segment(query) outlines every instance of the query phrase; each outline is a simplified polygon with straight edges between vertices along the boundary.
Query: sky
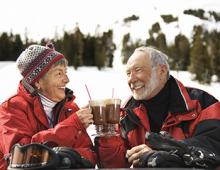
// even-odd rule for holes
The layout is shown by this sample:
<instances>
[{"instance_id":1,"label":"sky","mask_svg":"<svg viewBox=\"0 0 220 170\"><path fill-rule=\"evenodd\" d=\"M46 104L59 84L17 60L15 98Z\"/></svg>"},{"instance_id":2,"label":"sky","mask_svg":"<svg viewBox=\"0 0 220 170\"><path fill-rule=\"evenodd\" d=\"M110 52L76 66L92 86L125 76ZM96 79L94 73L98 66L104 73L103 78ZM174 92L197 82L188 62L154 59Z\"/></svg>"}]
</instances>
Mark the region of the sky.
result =
<instances>
[{"instance_id":1,"label":"sky","mask_svg":"<svg viewBox=\"0 0 220 170\"><path fill-rule=\"evenodd\" d=\"M94 34L98 32L106 31L113 28L116 30L115 35L116 42L119 42L123 35L128 32L136 38L146 38L148 31L152 24L160 20L159 14L172 14L177 16L181 16L184 9L196 9L201 8L205 10L211 10L220 11L220 0L0 0L0 22L1 20L0 28L0 32L8 32L19 33L23 38L26 33L29 38L38 41L43 38L52 38L56 35L63 35L63 31L73 31L76 25L78 25L83 33L88 34L86 33ZM190 31L192 27L189 23L192 23L189 18L179 19L179 23L182 31L186 34L190 35ZM134 14L138 16L140 24L123 25L123 19ZM176 34L175 25L171 25L174 30L164 28L165 32L170 33L170 36ZM194 18L194 22L200 22ZM100 25L98 30L96 25Z\"/></svg>"}]
</instances>

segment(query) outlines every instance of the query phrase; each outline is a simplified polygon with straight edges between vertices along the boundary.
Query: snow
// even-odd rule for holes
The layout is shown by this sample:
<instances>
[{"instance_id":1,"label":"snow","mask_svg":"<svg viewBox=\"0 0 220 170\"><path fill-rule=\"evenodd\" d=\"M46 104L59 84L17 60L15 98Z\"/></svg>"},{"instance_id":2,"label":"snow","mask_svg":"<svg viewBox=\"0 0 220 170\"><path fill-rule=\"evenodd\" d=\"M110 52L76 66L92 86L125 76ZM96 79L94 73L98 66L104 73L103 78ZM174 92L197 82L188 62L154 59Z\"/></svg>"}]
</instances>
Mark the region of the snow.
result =
<instances>
[{"instance_id":1,"label":"snow","mask_svg":"<svg viewBox=\"0 0 220 170\"><path fill-rule=\"evenodd\" d=\"M76 70L71 67L68 68L68 74L70 81L67 86L69 88L73 90L76 97L76 102L80 107L84 106L88 104L89 96L86 89L85 85L87 86L90 94L93 100L94 99L111 98L113 92L114 97L122 99L122 103L126 101L131 94L127 84L127 81L124 66L122 65L112 68L106 68L100 71L95 67L80 67ZM0 104L9 97L16 93L17 87L20 80L22 78L16 66L15 62L11 62L7 61L8 62L0 62L0 75L1 79L0 88ZM171 74L179 80L185 85L194 87L202 89L213 95L220 100L220 93L218 93L220 87L220 83L215 82L208 85L204 85L200 84L196 81L191 80L192 76L189 72L183 71L171 71Z\"/></svg>"}]
</instances>

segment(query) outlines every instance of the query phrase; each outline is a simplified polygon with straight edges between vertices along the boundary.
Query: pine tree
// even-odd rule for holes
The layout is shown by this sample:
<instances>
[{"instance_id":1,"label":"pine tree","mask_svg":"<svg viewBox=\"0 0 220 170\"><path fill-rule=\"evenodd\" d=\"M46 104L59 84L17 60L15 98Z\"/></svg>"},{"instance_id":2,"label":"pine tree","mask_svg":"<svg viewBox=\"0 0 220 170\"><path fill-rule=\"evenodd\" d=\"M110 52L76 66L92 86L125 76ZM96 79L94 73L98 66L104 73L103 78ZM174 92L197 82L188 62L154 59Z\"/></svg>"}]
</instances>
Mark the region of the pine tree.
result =
<instances>
[{"instance_id":1,"label":"pine tree","mask_svg":"<svg viewBox=\"0 0 220 170\"><path fill-rule=\"evenodd\" d=\"M95 37L93 37L89 35L86 37L84 37L83 42L84 42L83 45L83 61L84 65L89 66L95 66Z\"/></svg>"},{"instance_id":2,"label":"pine tree","mask_svg":"<svg viewBox=\"0 0 220 170\"><path fill-rule=\"evenodd\" d=\"M12 61L11 56L11 42L10 38L6 32L5 32L1 34L0 39L0 61Z\"/></svg>"},{"instance_id":3,"label":"pine tree","mask_svg":"<svg viewBox=\"0 0 220 170\"><path fill-rule=\"evenodd\" d=\"M71 43L72 44L73 54L73 64L76 69L80 66L84 65L83 64L83 37L84 39L83 35L80 30L78 26L75 29L75 33L73 35L73 39Z\"/></svg>"},{"instance_id":4,"label":"pine tree","mask_svg":"<svg viewBox=\"0 0 220 170\"><path fill-rule=\"evenodd\" d=\"M195 74L195 79L202 83L210 83L211 79L211 78L210 60L207 53L206 46L204 39L204 32L202 27L200 26L195 26L193 30L194 34L193 36L193 40L191 52L191 58L190 71Z\"/></svg>"},{"instance_id":5,"label":"pine tree","mask_svg":"<svg viewBox=\"0 0 220 170\"><path fill-rule=\"evenodd\" d=\"M95 43L95 64L100 71L105 65L105 61L106 57L105 52L105 46L103 46L103 42L101 37L97 37Z\"/></svg>"},{"instance_id":6,"label":"pine tree","mask_svg":"<svg viewBox=\"0 0 220 170\"><path fill-rule=\"evenodd\" d=\"M179 70L187 70L188 67L190 63L190 45L189 41L184 35L180 34L175 37L174 50L172 54L173 63L174 67L174 69Z\"/></svg>"},{"instance_id":7,"label":"pine tree","mask_svg":"<svg viewBox=\"0 0 220 170\"><path fill-rule=\"evenodd\" d=\"M219 68L220 62L220 43L219 38L220 40L220 33L216 30L214 30L206 36L207 42L207 48L208 46L207 50L208 54L209 55L211 60L210 61L211 66L213 73L214 74L218 77L218 81L220 81L220 66Z\"/></svg>"},{"instance_id":8,"label":"pine tree","mask_svg":"<svg viewBox=\"0 0 220 170\"><path fill-rule=\"evenodd\" d=\"M123 36L122 45L122 53L121 51L122 55L122 63L123 63L125 64L130 56L134 50L135 49L131 49L131 46L132 42L130 38L130 33L128 33Z\"/></svg>"},{"instance_id":9,"label":"pine tree","mask_svg":"<svg viewBox=\"0 0 220 170\"><path fill-rule=\"evenodd\" d=\"M24 46L19 34L17 34L13 37L12 48L12 60L15 61L19 56L24 49Z\"/></svg>"}]
</instances>

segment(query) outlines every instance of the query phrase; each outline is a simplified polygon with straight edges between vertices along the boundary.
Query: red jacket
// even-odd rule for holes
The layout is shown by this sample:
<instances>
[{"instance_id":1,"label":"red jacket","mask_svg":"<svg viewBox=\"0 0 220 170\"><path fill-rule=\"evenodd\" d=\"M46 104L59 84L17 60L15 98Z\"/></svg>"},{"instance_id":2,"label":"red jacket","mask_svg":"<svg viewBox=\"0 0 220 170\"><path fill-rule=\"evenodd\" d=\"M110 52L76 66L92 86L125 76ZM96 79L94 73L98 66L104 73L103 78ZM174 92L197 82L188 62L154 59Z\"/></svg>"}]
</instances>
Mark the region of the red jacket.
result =
<instances>
[{"instance_id":1,"label":"red jacket","mask_svg":"<svg viewBox=\"0 0 220 170\"><path fill-rule=\"evenodd\" d=\"M91 140L81 122L78 117L75 113L79 108L74 102L75 97L69 89L66 89L66 99L59 103L56 108L54 112L56 119L56 124L54 128L49 128L48 120L44 111L38 95L33 96L25 90L22 84L20 84L16 95L11 97L0 106L0 169L3 170L7 168L7 164L3 157L9 153L12 146L16 143L27 144L33 142L37 142L42 143L48 141L52 141L56 142L60 146L67 146L73 148L95 165L96 161L96 157L94 152L92 150L93 145Z\"/></svg>"},{"instance_id":2,"label":"red jacket","mask_svg":"<svg viewBox=\"0 0 220 170\"><path fill-rule=\"evenodd\" d=\"M171 76L168 82L170 83L169 93L170 97L167 99L169 104L168 109L168 113L162 125L161 131L167 131L175 138L179 140L183 140L190 145L208 148L215 153L220 154L220 103L214 97L203 91L198 89L185 87ZM132 98L126 103L126 104L122 112L120 126L121 136L95 139L95 143L98 155L99 163L99 167L112 168L119 168L130 167L130 166L125 157L126 150L141 144L149 144L145 138L146 132L151 132L147 109L144 104L140 103Z\"/></svg>"}]
</instances>

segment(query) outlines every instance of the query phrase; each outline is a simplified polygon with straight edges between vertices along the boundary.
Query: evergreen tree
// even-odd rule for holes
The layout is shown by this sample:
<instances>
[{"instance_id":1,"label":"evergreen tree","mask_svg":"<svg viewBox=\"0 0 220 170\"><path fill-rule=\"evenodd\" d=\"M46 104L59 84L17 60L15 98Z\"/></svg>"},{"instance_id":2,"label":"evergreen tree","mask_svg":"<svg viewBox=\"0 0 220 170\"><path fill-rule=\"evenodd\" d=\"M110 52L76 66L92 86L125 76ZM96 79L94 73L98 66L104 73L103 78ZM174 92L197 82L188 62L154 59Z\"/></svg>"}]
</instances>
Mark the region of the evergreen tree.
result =
<instances>
[{"instance_id":1,"label":"evergreen tree","mask_svg":"<svg viewBox=\"0 0 220 170\"><path fill-rule=\"evenodd\" d=\"M121 51L122 55L122 62L123 64L127 63L127 61L131 55L134 51L137 46L138 46L138 41L135 45L130 38L130 34L128 33L129 34L125 34L122 41L122 53Z\"/></svg>"},{"instance_id":2,"label":"evergreen tree","mask_svg":"<svg viewBox=\"0 0 220 170\"><path fill-rule=\"evenodd\" d=\"M5 32L1 34L0 39L0 61L12 61L11 54L11 42L10 38L6 32Z\"/></svg>"},{"instance_id":3,"label":"evergreen tree","mask_svg":"<svg viewBox=\"0 0 220 170\"><path fill-rule=\"evenodd\" d=\"M175 37L174 50L172 54L171 54L173 61L172 59L173 64L172 62L173 69L180 70L187 70L188 67L190 63L190 44L188 39L184 35L180 34Z\"/></svg>"},{"instance_id":4,"label":"evergreen tree","mask_svg":"<svg viewBox=\"0 0 220 170\"><path fill-rule=\"evenodd\" d=\"M11 57L13 61L17 61L16 60L24 49L24 46L19 34L15 34L17 35L13 36L12 49L12 57Z\"/></svg>"},{"instance_id":5,"label":"evergreen tree","mask_svg":"<svg viewBox=\"0 0 220 170\"><path fill-rule=\"evenodd\" d=\"M173 22L178 21L178 17L173 17L173 15L169 15L171 14L167 15L161 15L161 19L162 18L164 22L168 24Z\"/></svg>"},{"instance_id":6,"label":"evergreen tree","mask_svg":"<svg viewBox=\"0 0 220 170\"><path fill-rule=\"evenodd\" d=\"M195 79L202 83L210 83L211 79L211 75L210 60L208 56L206 48L206 44L204 42L204 32L202 27L200 26L195 26L193 29L194 34L193 36L193 40L191 52L191 58L190 71L195 74Z\"/></svg>"},{"instance_id":7,"label":"evergreen tree","mask_svg":"<svg viewBox=\"0 0 220 170\"><path fill-rule=\"evenodd\" d=\"M72 46L73 48L73 36L72 34L68 34L67 32L64 33L63 42L62 40L63 44L63 48L62 46L63 52L63 53L67 59L68 61L69 66L74 66L74 60L73 56L74 52Z\"/></svg>"},{"instance_id":8,"label":"evergreen tree","mask_svg":"<svg viewBox=\"0 0 220 170\"><path fill-rule=\"evenodd\" d=\"M121 51L122 55L122 62L124 65L127 61L130 55L132 54L133 50L132 48L131 50L130 44L131 46L130 33L128 33L123 36L122 45L122 53Z\"/></svg>"},{"instance_id":9,"label":"evergreen tree","mask_svg":"<svg viewBox=\"0 0 220 170\"><path fill-rule=\"evenodd\" d=\"M210 59L210 63L213 73L213 74L217 75L218 79L219 82L220 80L220 66L219 68L220 62L220 40L219 42L220 37L220 33L218 31L214 30L206 36L207 46L207 51Z\"/></svg>"},{"instance_id":10,"label":"evergreen tree","mask_svg":"<svg viewBox=\"0 0 220 170\"><path fill-rule=\"evenodd\" d=\"M84 65L89 66L95 66L95 37L93 37L89 35L86 37L84 37L83 42L84 42L83 45L83 59Z\"/></svg>"},{"instance_id":11,"label":"evergreen tree","mask_svg":"<svg viewBox=\"0 0 220 170\"><path fill-rule=\"evenodd\" d=\"M53 41L54 43L55 49L60 52L63 53L64 53L63 50L63 44L62 46L63 43L61 39L57 39Z\"/></svg>"},{"instance_id":12,"label":"evergreen tree","mask_svg":"<svg viewBox=\"0 0 220 170\"><path fill-rule=\"evenodd\" d=\"M152 27L149 31L149 37L146 41L146 45L149 46L158 47L158 41L154 38L157 37L161 29L160 30L160 26L159 23L156 23L152 25ZM161 38L162 40L162 37Z\"/></svg>"},{"instance_id":13,"label":"evergreen tree","mask_svg":"<svg viewBox=\"0 0 220 170\"><path fill-rule=\"evenodd\" d=\"M166 41L166 37L164 33L160 31L162 30L161 29L159 23L154 23L156 24L153 24L151 29L149 31L149 36L150 36L146 41L146 45L148 46L152 46L165 53L168 54L168 50Z\"/></svg>"},{"instance_id":14,"label":"evergreen tree","mask_svg":"<svg viewBox=\"0 0 220 170\"><path fill-rule=\"evenodd\" d=\"M80 66L84 65L83 64L83 37L84 39L83 35L80 30L78 26L75 29L75 33L73 34L72 47L71 47L73 50L73 64L76 69Z\"/></svg>"},{"instance_id":15,"label":"evergreen tree","mask_svg":"<svg viewBox=\"0 0 220 170\"><path fill-rule=\"evenodd\" d=\"M109 30L109 31L103 33L103 41L105 48L106 61L106 65L107 67L111 67L113 66L113 62L114 52L116 48L116 46L113 41L113 30Z\"/></svg>"},{"instance_id":16,"label":"evergreen tree","mask_svg":"<svg viewBox=\"0 0 220 170\"><path fill-rule=\"evenodd\" d=\"M167 53L167 48L166 37L164 33L159 33L157 37L156 38L156 47L160 50L165 53Z\"/></svg>"},{"instance_id":17,"label":"evergreen tree","mask_svg":"<svg viewBox=\"0 0 220 170\"><path fill-rule=\"evenodd\" d=\"M95 43L95 64L100 71L105 65L105 61L106 57L105 52L105 46L103 46L103 42L101 37L97 37Z\"/></svg>"}]
</instances>

